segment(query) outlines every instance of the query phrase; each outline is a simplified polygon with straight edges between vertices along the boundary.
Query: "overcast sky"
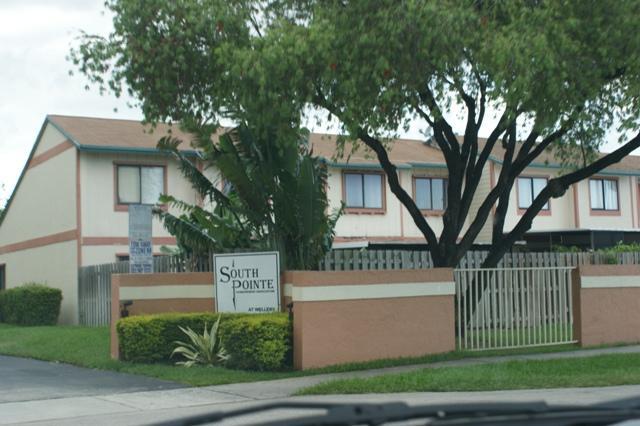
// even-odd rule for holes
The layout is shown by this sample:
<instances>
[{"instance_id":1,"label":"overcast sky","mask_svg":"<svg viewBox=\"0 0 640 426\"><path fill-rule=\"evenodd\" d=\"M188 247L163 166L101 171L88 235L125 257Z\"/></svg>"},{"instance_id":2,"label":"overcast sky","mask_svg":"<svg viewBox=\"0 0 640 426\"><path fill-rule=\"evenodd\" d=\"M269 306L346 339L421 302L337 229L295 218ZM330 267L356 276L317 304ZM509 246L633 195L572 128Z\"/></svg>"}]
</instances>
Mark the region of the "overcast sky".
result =
<instances>
[{"instance_id":1,"label":"overcast sky","mask_svg":"<svg viewBox=\"0 0 640 426\"><path fill-rule=\"evenodd\" d=\"M5 185L4 190L0 189L0 204L9 196L24 166L39 130L47 114L60 114L141 119L141 112L126 107L126 100L119 100L112 96L100 96L96 90L85 91L86 80L80 75L68 76L71 65L65 58L73 41L80 29L99 34L108 34L111 28L111 18L103 14L103 0L0 0L0 183Z\"/></svg>"},{"instance_id":2,"label":"overcast sky","mask_svg":"<svg viewBox=\"0 0 640 426\"><path fill-rule=\"evenodd\" d=\"M127 107L127 99L118 99L109 95L101 97L95 89L85 90L86 80L80 75L68 76L72 65L64 59L81 29L94 34L106 35L112 30L111 17L104 11L103 0L0 0L0 206L9 197L25 164L38 132L47 114L55 114L134 119L142 119L140 111ZM408 137L419 137L420 133L417 128L408 133ZM616 148L616 143L611 142L602 150L609 151ZM461 132L463 128L462 122L454 123L456 131ZM315 131L327 130L315 127ZM336 128L329 128L332 133Z\"/></svg>"}]
</instances>

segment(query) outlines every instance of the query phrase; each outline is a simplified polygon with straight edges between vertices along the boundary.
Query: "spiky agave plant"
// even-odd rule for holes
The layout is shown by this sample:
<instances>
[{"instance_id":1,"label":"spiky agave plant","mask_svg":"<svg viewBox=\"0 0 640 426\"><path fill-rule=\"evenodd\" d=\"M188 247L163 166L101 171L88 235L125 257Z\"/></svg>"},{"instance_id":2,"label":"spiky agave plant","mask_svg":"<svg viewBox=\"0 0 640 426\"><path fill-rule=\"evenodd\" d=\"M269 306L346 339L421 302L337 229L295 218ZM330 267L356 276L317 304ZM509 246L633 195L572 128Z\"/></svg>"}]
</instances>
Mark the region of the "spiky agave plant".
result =
<instances>
[{"instance_id":1,"label":"spiky agave plant","mask_svg":"<svg viewBox=\"0 0 640 426\"><path fill-rule=\"evenodd\" d=\"M172 352L171 357L177 354L183 356L186 360L176 362L177 365L182 365L186 367L190 367L196 364L201 364L210 366L223 364L229 357L219 338L218 332L221 316L219 316L216 322L208 329L206 322L202 335L195 332L190 327L184 328L179 326L180 330L189 338L190 343L179 341L173 342L178 345Z\"/></svg>"}]
</instances>

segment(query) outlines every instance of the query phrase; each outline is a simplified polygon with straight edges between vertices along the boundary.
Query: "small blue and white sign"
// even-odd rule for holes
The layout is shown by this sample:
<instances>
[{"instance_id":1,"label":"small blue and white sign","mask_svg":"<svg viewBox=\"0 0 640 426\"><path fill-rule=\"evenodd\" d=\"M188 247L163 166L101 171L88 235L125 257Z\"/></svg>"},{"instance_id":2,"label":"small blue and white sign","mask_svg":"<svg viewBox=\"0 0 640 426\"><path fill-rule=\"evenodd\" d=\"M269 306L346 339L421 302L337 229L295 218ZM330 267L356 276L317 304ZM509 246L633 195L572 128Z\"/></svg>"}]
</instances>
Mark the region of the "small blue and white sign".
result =
<instances>
[{"instance_id":1,"label":"small blue and white sign","mask_svg":"<svg viewBox=\"0 0 640 426\"><path fill-rule=\"evenodd\" d=\"M153 256L152 233L152 205L133 204L129 206L129 245L130 267L130 273L153 273Z\"/></svg>"},{"instance_id":2,"label":"small blue and white sign","mask_svg":"<svg viewBox=\"0 0 640 426\"><path fill-rule=\"evenodd\" d=\"M280 310L280 269L278 252L257 252L251 253L217 254L213 256L216 308L217 312L248 313L263 313L276 312Z\"/></svg>"}]
</instances>

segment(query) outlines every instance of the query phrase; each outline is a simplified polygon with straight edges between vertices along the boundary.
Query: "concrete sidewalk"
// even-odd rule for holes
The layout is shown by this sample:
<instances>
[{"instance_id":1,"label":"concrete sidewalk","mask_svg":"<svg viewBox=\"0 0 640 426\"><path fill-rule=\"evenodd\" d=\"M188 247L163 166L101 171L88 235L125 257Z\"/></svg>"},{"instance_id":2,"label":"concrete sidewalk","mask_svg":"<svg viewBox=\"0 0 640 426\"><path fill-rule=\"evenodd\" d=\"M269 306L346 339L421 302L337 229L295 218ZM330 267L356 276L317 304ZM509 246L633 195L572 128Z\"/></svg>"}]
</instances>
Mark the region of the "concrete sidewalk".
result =
<instances>
[{"instance_id":1,"label":"concrete sidewalk","mask_svg":"<svg viewBox=\"0 0 640 426\"><path fill-rule=\"evenodd\" d=\"M16 417L12 408L0 405L1 421L14 419L4 424L17 423L22 425L97 426L108 426L116 424L120 426L148 425L152 423L177 419L195 415L226 411L260 405L269 402L315 402L343 404L348 403L375 403L404 402L410 405L427 405L495 402L546 402L550 405L585 405L633 397L640 397L640 385L597 388L581 388L475 392L435 392L388 394L346 395L294 397L258 401L240 398L236 401L223 402L218 394L213 393L209 394L205 389L198 390L195 395L187 389L185 394L177 394L173 391L150 392L145 395L118 395L113 398L101 396L102 402L97 404L96 399L73 399L68 401L67 407L75 405L76 409L73 413L68 408L51 410L47 415L36 415ZM319 413L298 410L282 409L239 418L221 423L225 425L244 425L267 420L277 420ZM33 408L50 410L50 406L43 404Z\"/></svg>"},{"instance_id":2,"label":"concrete sidewalk","mask_svg":"<svg viewBox=\"0 0 640 426\"><path fill-rule=\"evenodd\" d=\"M285 399L301 388L339 378L364 377L429 368L474 365L520 360L539 360L584 357L621 353L640 353L640 345L632 346L541 354L486 357L365 371L321 375L270 381L205 387L75 397L0 404L0 424L43 422L49 424L89 424L96 426L103 424L141 424L204 412L230 409L257 403ZM306 400L344 402L355 401L361 402L404 401L415 404L468 402L473 401L508 401L545 400L550 403L568 403L583 404L631 396L640 395L640 385L599 388L586 388L567 390L540 390L485 392L465 392L340 396L293 398L297 400Z\"/></svg>"}]
</instances>

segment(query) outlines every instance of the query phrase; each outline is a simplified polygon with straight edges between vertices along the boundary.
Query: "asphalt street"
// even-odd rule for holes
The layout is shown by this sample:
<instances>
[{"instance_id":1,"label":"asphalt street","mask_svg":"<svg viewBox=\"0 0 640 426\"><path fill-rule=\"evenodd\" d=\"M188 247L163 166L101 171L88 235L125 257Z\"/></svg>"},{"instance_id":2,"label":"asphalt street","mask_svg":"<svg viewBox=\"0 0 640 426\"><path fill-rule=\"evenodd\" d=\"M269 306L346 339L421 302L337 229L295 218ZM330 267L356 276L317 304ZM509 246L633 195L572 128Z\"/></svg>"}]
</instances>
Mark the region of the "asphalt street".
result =
<instances>
[{"instance_id":1,"label":"asphalt street","mask_svg":"<svg viewBox=\"0 0 640 426\"><path fill-rule=\"evenodd\" d=\"M147 391L175 389L185 386L172 382L164 381L146 377L77 367L66 364L47 362L30 359L6 356L0 356L0 404L52 399L106 395Z\"/></svg>"}]
</instances>

